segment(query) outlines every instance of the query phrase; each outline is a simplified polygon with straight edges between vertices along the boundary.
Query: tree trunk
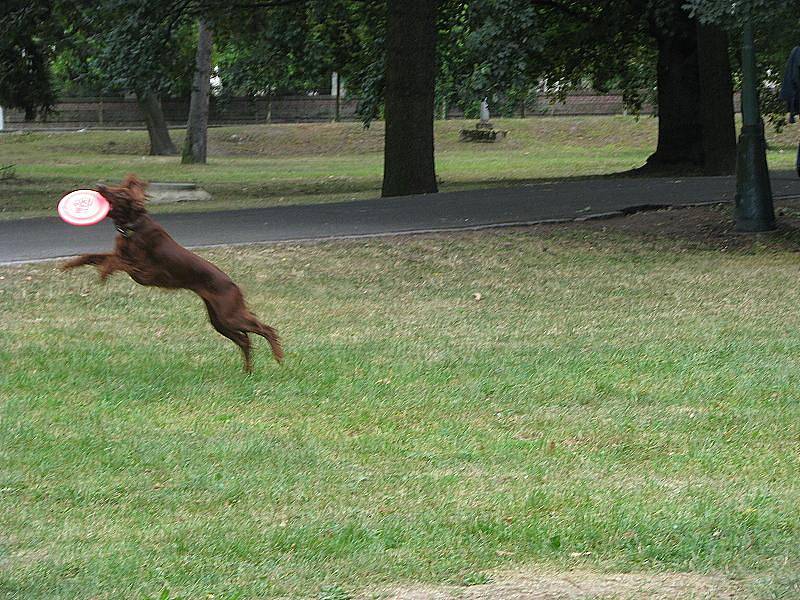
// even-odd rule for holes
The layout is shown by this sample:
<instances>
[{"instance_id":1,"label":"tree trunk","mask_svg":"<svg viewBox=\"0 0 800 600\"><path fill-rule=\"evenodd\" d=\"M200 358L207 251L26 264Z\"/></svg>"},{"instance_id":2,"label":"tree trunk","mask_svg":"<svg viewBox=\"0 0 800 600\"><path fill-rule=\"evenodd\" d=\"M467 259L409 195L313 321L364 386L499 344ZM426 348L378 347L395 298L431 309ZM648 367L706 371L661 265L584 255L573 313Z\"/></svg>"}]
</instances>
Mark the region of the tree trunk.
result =
<instances>
[{"instance_id":1,"label":"tree trunk","mask_svg":"<svg viewBox=\"0 0 800 600\"><path fill-rule=\"evenodd\" d=\"M700 103L700 89L696 24L690 20L687 12L678 7L670 31L665 31L657 25L652 28L658 45L657 80L658 126L658 140L656 152L647 159L647 170L668 170L677 167L690 170L700 169L703 164L704 149L701 122L698 107Z\"/></svg>"},{"instance_id":2,"label":"tree trunk","mask_svg":"<svg viewBox=\"0 0 800 600\"><path fill-rule=\"evenodd\" d=\"M385 121L384 172L382 197L437 192L434 159L434 87L436 72L436 0L388 0L388 14L386 39L387 49L385 72Z\"/></svg>"},{"instance_id":3,"label":"tree trunk","mask_svg":"<svg viewBox=\"0 0 800 600\"><path fill-rule=\"evenodd\" d=\"M148 131L150 143L150 155L177 155L177 150L170 136L163 113L162 106L160 100L151 90L147 89L136 93L137 102L146 124Z\"/></svg>"},{"instance_id":4,"label":"tree trunk","mask_svg":"<svg viewBox=\"0 0 800 600\"><path fill-rule=\"evenodd\" d=\"M199 163L205 164L207 160L207 133L209 113L209 98L211 67L212 33L202 18L198 23L198 41L196 57L196 65L192 88L186 134L182 154L182 163L186 164Z\"/></svg>"},{"instance_id":5,"label":"tree trunk","mask_svg":"<svg viewBox=\"0 0 800 600\"><path fill-rule=\"evenodd\" d=\"M728 48L728 37L724 30L716 26L697 24L697 37L699 60L700 102L700 116L702 123L702 135L704 162L702 171L706 175L727 175L735 173L736 159L736 140L733 99L733 86Z\"/></svg>"},{"instance_id":6,"label":"tree trunk","mask_svg":"<svg viewBox=\"0 0 800 600\"><path fill-rule=\"evenodd\" d=\"M650 31L657 41L658 51L657 75L659 128L657 150L648 159L643 171L698 172L708 175L730 174L735 170L736 144L733 105L733 89L728 51L727 34L717 26L701 25L682 8L684 0L674 0L673 17L668 31L654 22Z\"/></svg>"}]
</instances>

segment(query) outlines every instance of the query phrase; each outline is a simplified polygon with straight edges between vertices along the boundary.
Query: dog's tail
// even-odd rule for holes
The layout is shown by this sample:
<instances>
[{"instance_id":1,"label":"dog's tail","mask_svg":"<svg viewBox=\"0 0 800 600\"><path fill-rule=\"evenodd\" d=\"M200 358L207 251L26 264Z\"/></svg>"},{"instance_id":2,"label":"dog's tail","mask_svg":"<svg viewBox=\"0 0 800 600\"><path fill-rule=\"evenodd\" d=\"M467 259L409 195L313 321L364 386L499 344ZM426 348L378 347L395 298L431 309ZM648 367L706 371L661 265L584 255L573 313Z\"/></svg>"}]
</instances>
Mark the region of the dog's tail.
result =
<instances>
[{"instance_id":1,"label":"dog's tail","mask_svg":"<svg viewBox=\"0 0 800 600\"><path fill-rule=\"evenodd\" d=\"M279 363L283 363L284 355L281 343L277 331L273 328L260 322L257 318L251 316L251 324L247 331L260 335L266 339L270 345L274 359Z\"/></svg>"},{"instance_id":2,"label":"dog's tail","mask_svg":"<svg viewBox=\"0 0 800 600\"><path fill-rule=\"evenodd\" d=\"M280 339L275 329L266 325L262 325L258 334L263 336L269 342L274 358L278 363L282 363L284 359L284 355Z\"/></svg>"}]
</instances>

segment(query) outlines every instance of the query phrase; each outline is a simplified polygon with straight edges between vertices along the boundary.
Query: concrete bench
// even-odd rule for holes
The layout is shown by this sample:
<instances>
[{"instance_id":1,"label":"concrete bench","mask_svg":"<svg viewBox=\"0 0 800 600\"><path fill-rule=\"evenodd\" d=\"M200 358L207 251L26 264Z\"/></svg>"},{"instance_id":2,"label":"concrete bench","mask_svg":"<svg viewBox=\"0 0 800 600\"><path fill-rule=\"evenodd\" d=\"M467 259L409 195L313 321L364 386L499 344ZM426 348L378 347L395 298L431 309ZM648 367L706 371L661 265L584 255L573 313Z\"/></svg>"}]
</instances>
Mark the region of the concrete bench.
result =
<instances>
[{"instance_id":1,"label":"concrete bench","mask_svg":"<svg viewBox=\"0 0 800 600\"><path fill-rule=\"evenodd\" d=\"M147 193L149 202L153 204L162 204L180 202L206 201L212 199L211 194L199 187L194 183L181 183L153 182L148 186Z\"/></svg>"}]
</instances>

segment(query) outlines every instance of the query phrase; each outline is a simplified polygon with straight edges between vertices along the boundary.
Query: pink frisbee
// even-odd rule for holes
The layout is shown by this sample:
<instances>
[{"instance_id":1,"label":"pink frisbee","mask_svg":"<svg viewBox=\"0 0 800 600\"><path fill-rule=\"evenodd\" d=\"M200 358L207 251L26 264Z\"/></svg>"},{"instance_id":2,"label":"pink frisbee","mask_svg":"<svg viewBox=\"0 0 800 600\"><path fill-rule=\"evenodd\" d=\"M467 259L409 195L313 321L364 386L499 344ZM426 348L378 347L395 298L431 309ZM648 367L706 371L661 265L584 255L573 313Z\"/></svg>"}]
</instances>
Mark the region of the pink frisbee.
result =
<instances>
[{"instance_id":1,"label":"pink frisbee","mask_svg":"<svg viewBox=\"0 0 800 600\"><path fill-rule=\"evenodd\" d=\"M60 218L69 224L79 226L95 225L106 217L110 209L108 201L98 192L91 190L77 190L68 194L61 199L57 208Z\"/></svg>"}]
</instances>

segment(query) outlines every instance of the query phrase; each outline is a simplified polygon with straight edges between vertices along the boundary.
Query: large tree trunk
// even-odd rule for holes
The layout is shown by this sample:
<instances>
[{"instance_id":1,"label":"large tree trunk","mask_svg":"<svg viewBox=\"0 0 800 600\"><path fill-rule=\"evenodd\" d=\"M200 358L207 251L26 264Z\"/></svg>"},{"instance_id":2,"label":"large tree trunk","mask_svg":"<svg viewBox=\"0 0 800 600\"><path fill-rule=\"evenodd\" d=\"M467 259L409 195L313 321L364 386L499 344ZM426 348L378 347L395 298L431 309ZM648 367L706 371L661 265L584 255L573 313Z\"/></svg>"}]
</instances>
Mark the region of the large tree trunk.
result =
<instances>
[{"instance_id":1,"label":"large tree trunk","mask_svg":"<svg viewBox=\"0 0 800 600\"><path fill-rule=\"evenodd\" d=\"M137 102L145 121L148 131L150 143L150 155L177 155L177 150L170 136L163 113L162 106L160 100L150 89L136 93Z\"/></svg>"},{"instance_id":2,"label":"large tree trunk","mask_svg":"<svg viewBox=\"0 0 800 600\"><path fill-rule=\"evenodd\" d=\"M700 115L698 108L700 104L700 89L696 25L679 6L674 13L675 17L669 31L664 31L659 24L653 28L658 48L657 78L658 126L658 140L656 152L647 159L647 170L667 170L677 168L693 170L702 168L704 153Z\"/></svg>"},{"instance_id":3,"label":"large tree trunk","mask_svg":"<svg viewBox=\"0 0 800 600\"><path fill-rule=\"evenodd\" d=\"M384 172L382 197L422 193L435 193L437 189L434 161L434 91L436 60L436 16L437 0L388 0L387 51L385 74L385 121Z\"/></svg>"},{"instance_id":4,"label":"large tree trunk","mask_svg":"<svg viewBox=\"0 0 800 600\"><path fill-rule=\"evenodd\" d=\"M209 113L209 97L211 66L212 34L204 20L200 19L198 25L198 41L196 57L196 65L192 88L186 134L182 154L182 163L186 164L197 163L205 164L207 160L207 133Z\"/></svg>"},{"instance_id":5,"label":"large tree trunk","mask_svg":"<svg viewBox=\"0 0 800 600\"><path fill-rule=\"evenodd\" d=\"M703 168L704 175L726 175L735 173L736 161L736 140L733 97L733 86L728 48L728 37L724 30L716 26L698 24L697 34L699 62L700 98L700 115L702 123L702 136L704 161Z\"/></svg>"},{"instance_id":6,"label":"large tree trunk","mask_svg":"<svg viewBox=\"0 0 800 600\"><path fill-rule=\"evenodd\" d=\"M726 34L718 27L701 25L682 8L684 0L674 0L673 18L668 30L653 22L651 31L657 42L658 50L657 76L658 96L658 145L655 153L649 157L643 171L648 172L698 172L708 175L730 174L735 170L736 150L735 127L733 112L733 90Z\"/></svg>"}]
</instances>

